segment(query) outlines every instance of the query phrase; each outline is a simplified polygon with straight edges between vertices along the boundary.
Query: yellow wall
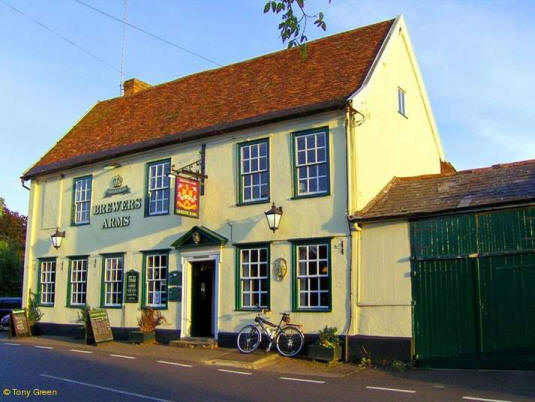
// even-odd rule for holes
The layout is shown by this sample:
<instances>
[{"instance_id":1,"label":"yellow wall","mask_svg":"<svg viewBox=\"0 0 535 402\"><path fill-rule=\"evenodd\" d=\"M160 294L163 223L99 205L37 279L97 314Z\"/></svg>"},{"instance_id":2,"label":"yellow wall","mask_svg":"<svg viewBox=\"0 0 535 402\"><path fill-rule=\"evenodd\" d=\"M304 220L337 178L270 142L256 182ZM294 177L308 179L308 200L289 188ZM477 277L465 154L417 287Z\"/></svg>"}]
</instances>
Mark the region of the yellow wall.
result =
<instances>
[{"instance_id":1,"label":"yellow wall","mask_svg":"<svg viewBox=\"0 0 535 402\"><path fill-rule=\"evenodd\" d=\"M361 256L358 271L359 284L357 294L357 312L358 334L380 336L410 337L412 333L411 326L411 301L410 252L409 222L386 222L378 223L363 224L360 236L360 246Z\"/></svg>"},{"instance_id":2,"label":"yellow wall","mask_svg":"<svg viewBox=\"0 0 535 402\"><path fill-rule=\"evenodd\" d=\"M57 174L39 178L32 182L33 205L30 209L30 224L34 234L28 238L28 253L25 291L36 290L37 258L58 256L55 307L40 307L44 313L43 322L74 323L78 309L66 308L68 267L68 256L89 255L88 304L94 307L99 306L102 265L101 253L125 252L125 271L132 269L141 272L143 255L140 251L167 248L194 225L203 225L230 240L220 251L220 291L219 331L234 332L254 317L254 313L234 312L235 278L235 243L272 241L271 262L280 257L286 258L291 268L291 243L287 239L323 237L335 237L332 241L333 246L343 240L346 252L342 255L336 248L332 248L333 313L294 313L291 320L303 324L307 332L313 332L325 325L337 326L341 331L346 325L347 285L347 250L345 134L343 112L332 112L298 120L284 122L206 139L206 189L201 201L200 220L173 215L144 217L144 209L101 215L91 215L91 225L71 226L71 213L73 178L93 174L92 205L113 201L144 198L145 174L145 163L171 157L171 162L178 168L199 159L200 142L178 145L114 160L122 166L112 170L105 170L102 163L62 172L64 177ZM293 176L291 166L291 132L329 125L330 131L331 194L323 197L293 200ZM273 234L268 228L264 213L270 207L270 203L237 207L237 143L261 138L270 138L271 200L283 207L284 211L279 230ZM271 280L271 305L274 320L279 318L277 312L291 310L291 269L283 281ZM112 326L136 326L139 305L126 303L124 309L108 309ZM132 193L105 198L104 193L111 185L112 178L119 173ZM180 328L181 303L169 302L169 309L163 313L169 322L161 328ZM127 228L102 229L103 218L130 215L130 224ZM50 236L56 225L67 233L63 244L57 252L51 245ZM181 269L181 254L173 249L170 254L170 271ZM172 183L171 196L175 192Z\"/></svg>"},{"instance_id":3,"label":"yellow wall","mask_svg":"<svg viewBox=\"0 0 535 402\"><path fill-rule=\"evenodd\" d=\"M430 106L404 21L401 16L393 27L390 38L375 66L369 81L353 98L353 107L364 115L364 122L353 129L354 156L356 161L357 188L353 195L353 211L362 209L394 176L411 176L440 172L440 160L444 158L442 148ZM406 118L398 112L398 86L405 90ZM362 121L362 115L355 115L355 121Z\"/></svg>"}]
</instances>

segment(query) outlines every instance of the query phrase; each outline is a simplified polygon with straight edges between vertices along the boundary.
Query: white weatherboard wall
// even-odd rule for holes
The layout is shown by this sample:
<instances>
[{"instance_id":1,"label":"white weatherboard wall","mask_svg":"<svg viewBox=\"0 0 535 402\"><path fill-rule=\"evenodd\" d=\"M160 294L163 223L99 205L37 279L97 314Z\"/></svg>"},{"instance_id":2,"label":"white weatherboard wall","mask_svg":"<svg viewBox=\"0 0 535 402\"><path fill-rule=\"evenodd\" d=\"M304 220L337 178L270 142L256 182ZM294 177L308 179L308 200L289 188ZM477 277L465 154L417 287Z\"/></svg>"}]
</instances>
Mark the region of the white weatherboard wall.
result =
<instances>
[{"instance_id":1,"label":"white weatherboard wall","mask_svg":"<svg viewBox=\"0 0 535 402\"><path fill-rule=\"evenodd\" d=\"M40 307L44 314L42 322L74 324L79 310L67 307L68 256L89 255L88 303L92 308L100 305L102 265L102 253L125 253L124 267L126 271L133 269L141 273L143 258L142 251L169 248L174 241L196 225L203 225L229 239L228 243L220 249L219 296L219 332L234 332L254 318L255 312L235 312L235 243L271 242L271 261L281 257L288 261L288 273L283 281L276 281L272 272L271 287L271 305L273 321L279 318L278 312L291 310L292 293L291 244L288 239L332 237L332 312L292 313L292 321L303 324L306 332L315 332L327 324L345 330L348 320L348 257L350 250L346 217L346 173L344 112L331 112L218 136L195 142L167 147L152 151L115 159L122 166L112 170L104 170L105 162L65 171L32 180L32 204L29 211L32 234L28 237L25 276L25 297L29 290L36 291L39 258L57 257L56 299L54 307ZM201 143L206 143L206 179L205 195L201 197L200 220L173 215L144 217L146 163L168 158L177 168L198 160ZM329 126L331 195L315 198L293 199L292 145L290 132ZM270 138L270 201L282 206L284 211L279 230L273 233L268 229L264 212L270 208L270 203L237 207L238 164L237 157L237 144L243 141ZM143 198L143 208L95 216L92 209L90 225L71 226L73 178L93 175L92 205L122 200ZM112 326L136 327L140 304L125 303L121 309L108 309ZM54 230L42 228L44 215L59 213L58 227L67 233L61 249L56 250L51 246L50 235ZM181 302L170 302L163 314L169 321L160 328L179 329L181 319ZM111 187L112 177L121 174L131 193L104 198L104 191ZM130 225L123 228L101 229L104 218L130 215ZM172 249L169 258L169 271L182 270L180 253ZM344 254L335 247L340 241L344 241ZM171 184L171 196L174 196L174 183ZM43 206L56 205L48 211Z\"/></svg>"},{"instance_id":2,"label":"white weatherboard wall","mask_svg":"<svg viewBox=\"0 0 535 402\"><path fill-rule=\"evenodd\" d=\"M392 222L363 224L361 235L361 253L360 266L358 270L359 280L357 307L358 315L357 319L359 335L366 335L396 337L412 337L411 307L410 240L409 223L405 221Z\"/></svg>"}]
</instances>

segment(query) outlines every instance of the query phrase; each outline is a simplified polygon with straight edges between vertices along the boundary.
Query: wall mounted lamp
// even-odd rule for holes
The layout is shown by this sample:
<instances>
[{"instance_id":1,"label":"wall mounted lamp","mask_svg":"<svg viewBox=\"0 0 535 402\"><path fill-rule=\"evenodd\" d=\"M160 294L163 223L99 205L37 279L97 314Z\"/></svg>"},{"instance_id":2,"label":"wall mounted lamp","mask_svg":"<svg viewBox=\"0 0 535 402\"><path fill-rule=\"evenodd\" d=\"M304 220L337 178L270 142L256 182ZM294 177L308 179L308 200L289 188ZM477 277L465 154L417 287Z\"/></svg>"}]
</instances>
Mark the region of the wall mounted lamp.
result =
<instances>
[{"instance_id":1,"label":"wall mounted lamp","mask_svg":"<svg viewBox=\"0 0 535 402\"><path fill-rule=\"evenodd\" d=\"M270 229L274 232L279 228L280 220L282 216L283 212L283 211L282 207L276 207L274 202L273 201L271 209L265 212L265 215Z\"/></svg>"},{"instance_id":2,"label":"wall mounted lamp","mask_svg":"<svg viewBox=\"0 0 535 402\"><path fill-rule=\"evenodd\" d=\"M55 249L59 249L65 236L65 231L59 231L59 229L57 227L56 230L51 236L52 244Z\"/></svg>"}]
</instances>

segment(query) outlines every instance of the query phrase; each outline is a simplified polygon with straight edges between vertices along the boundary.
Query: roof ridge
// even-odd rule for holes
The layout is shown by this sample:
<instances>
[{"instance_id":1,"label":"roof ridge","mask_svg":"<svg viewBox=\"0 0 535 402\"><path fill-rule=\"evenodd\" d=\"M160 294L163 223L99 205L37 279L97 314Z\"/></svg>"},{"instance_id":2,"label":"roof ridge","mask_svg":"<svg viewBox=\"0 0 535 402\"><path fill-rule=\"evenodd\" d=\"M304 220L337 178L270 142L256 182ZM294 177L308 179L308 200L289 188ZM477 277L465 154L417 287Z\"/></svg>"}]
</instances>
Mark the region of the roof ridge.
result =
<instances>
[{"instance_id":1,"label":"roof ridge","mask_svg":"<svg viewBox=\"0 0 535 402\"><path fill-rule=\"evenodd\" d=\"M192 77L217 71L234 66L246 64L262 59L275 56L275 55L286 52L294 52L299 51L298 47L282 49L265 54L262 54L254 57L218 67L196 72L191 74L176 78L172 80L153 85L137 92L129 96L129 98L134 97L140 93L145 93L155 89L163 87ZM340 32L330 35L329 35L307 42L307 45L315 45L324 41L337 37L347 36L361 30L367 29L387 22L394 23L397 18L394 18L355 28L351 30ZM99 102L108 102L126 98L123 96L117 96L117 97L106 99Z\"/></svg>"}]
</instances>

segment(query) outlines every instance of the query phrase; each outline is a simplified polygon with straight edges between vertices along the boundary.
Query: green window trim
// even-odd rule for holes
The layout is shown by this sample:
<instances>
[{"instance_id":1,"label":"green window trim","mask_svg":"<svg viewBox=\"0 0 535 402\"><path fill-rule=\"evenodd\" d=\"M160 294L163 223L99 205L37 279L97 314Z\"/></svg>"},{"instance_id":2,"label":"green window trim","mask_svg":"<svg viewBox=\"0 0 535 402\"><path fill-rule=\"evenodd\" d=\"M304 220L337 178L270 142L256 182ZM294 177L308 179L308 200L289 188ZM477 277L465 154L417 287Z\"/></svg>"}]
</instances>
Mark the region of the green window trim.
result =
<instances>
[{"instance_id":1,"label":"green window trim","mask_svg":"<svg viewBox=\"0 0 535 402\"><path fill-rule=\"evenodd\" d=\"M331 242L332 238L326 238L302 239L296 240L291 240L292 244L292 312L332 312L332 251ZM299 307L299 297L297 271L298 270L297 263L297 249L299 246L316 245L327 245L328 261L328 307Z\"/></svg>"},{"instance_id":2,"label":"green window trim","mask_svg":"<svg viewBox=\"0 0 535 402\"><path fill-rule=\"evenodd\" d=\"M236 245L235 250L235 311L259 311L263 309L270 310L271 308L271 252L270 248L271 244L268 242L263 242L259 243L249 243ZM254 307L242 307L242 296L241 263L241 252L245 249L253 249L256 248L267 248L267 254L267 306L258 308Z\"/></svg>"},{"instance_id":3,"label":"green window trim","mask_svg":"<svg viewBox=\"0 0 535 402\"><path fill-rule=\"evenodd\" d=\"M88 284L89 262L89 255L81 255L77 256L71 256L67 257L69 261L68 275L67 282L67 291L66 308L83 308L86 304L87 306ZM86 302L83 304L72 304L71 302L72 282L71 284L72 264L73 260L84 260L84 258L87 262L86 279L86 288L85 292L86 296Z\"/></svg>"},{"instance_id":4,"label":"green window trim","mask_svg":"<svg viewBox=\"0 0 535 402\"><path fill-rule=\"evenodd\" d=\"M151 166L159 164L168 163L169 165L169 170L171 167L171 158L164 159L153 161L146 163L145 172L145 184L144 188L145 194L145 199L144 216L146 217L163 216L171 214L171 179L167 179L169 180L168 193L169 191L168 199L167 212L150 213L150 201L149 182L150 170ZM164 175L167 177L167 174Z\"/></svg>"},{"instance_id":5,"label":"green window trim","mask_svg":"<svg viewBox=\"0 0 535 402\"><path fill-rule=\"evenodd\" d=\"M104 309L121 309L124 304L124 298L125 288L124 290L125 272L124 260L125 252L118 252L116 253L101 253L102 260L101 281L100 307ZM122 280L122 292L121 303L117 305L105 305L105 262L107 258L122 258L123 267Z\"/></svg>"},{"instance_id":6,"label":"green window trim","mask_svg":"<svg viewBox=\"0 0 535 402\"><path fill-rule=\"evenodd\" d=\"M237 187L237 206L242 206L249 205L270 203L271 195L271 161L270 142L269 137L255 140L237 143L238 186ZM242 149L245 147L265 143L267 148L267 173L268 177L267 184L267 199L255 199L250 201L244 200L243 194L244 186L244 177L242 171L243 168L242 163Z\"/></svg>"},{"instance_id":7,"label":"green window trim","mask_svg":"<svg viewBox=\"0 0 535 402\"><path fill-rule=\"evenodd\" d=\"M155 310L168 310L169 294L169 274L170 270L169 261L169 257L170 249L159 249L161 250L142 251L143 259L141 281L141 290L140 307L142 308L149 307ZM147 262L147 257L152 255L166 255L167 259L166 287L165 295L166 294L165 306L147 306L147 268L146 266Z\"/></svg>"},{"instance_id":8,"label":"green window trim","mask_svg":"<svg viewBox=\"0 0 535 402\"><path fill-rule=\"evenodd\" d=\"M90 225L91 219L91 207L93 191L92 189L93 179L93 175L86 175L82 176L73 178L72 192L71 213L71 226L79 226ZM89 202L88 222L82 222L78 223L75 219L76 209L76 202L75 204L76 192L75 190L76 186L76 182L86 179L91 179L90 188L91 193L90 197Z\"/></svg>"},{"instance_id":9,"label":"green window trim","mask_svg":"<svg viewBox=\"0 0 535 402\"><path fill-rule=\"evenodd\" d=\"M42 258L38 258L39 265L37 279L37 296L38 306L43 307L48 307L50 308L55 306L56 297L55 286L57 282L57 257L44 257ZM54 262L56 265L56 276L54 284L54 303L41 303L41 277L42 263L45 262Z\"/></svg>"},{"instance_id":10,"label":"green window trim","mask_svg":"<svg viewBox=\"0 0 535 402\"><path fill-rule=\"evenodd\" d=\"M291 134L291 144L293 188L293 193L292 200L310 198L322 197L331 195L331 170L330 163L331 165L330 150L330 131L328 126L293 132ZM299 186L297 152L296 150L298 137L306 135L314 134L317 133L325 133L325 155L326 159L325 161L327 172L326 171L327 179L327 190L319 192L299 194Z\"/></svg>"}]
</instances>

